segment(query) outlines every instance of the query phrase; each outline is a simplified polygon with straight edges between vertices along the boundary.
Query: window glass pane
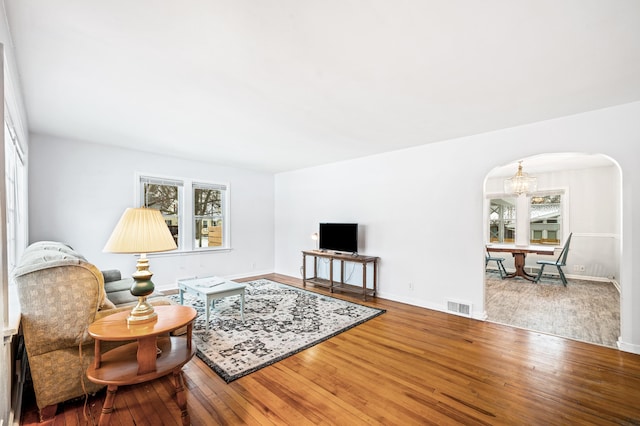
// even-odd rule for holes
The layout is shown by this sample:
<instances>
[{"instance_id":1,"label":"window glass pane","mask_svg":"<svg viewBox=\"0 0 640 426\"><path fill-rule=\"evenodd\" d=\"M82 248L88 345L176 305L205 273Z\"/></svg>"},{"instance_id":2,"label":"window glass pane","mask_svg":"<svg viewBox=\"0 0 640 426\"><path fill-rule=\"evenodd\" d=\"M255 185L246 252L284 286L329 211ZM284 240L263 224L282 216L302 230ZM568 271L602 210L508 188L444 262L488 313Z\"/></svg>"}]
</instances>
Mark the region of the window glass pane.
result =
<instances>
[{"instance_id":1,"label":"window glass pane","mask_svg":"<svg viewBox=\"0 0 640 426\"><path fill-rule=\"evenodd\" d=\"M210 247L223 247L225 242L224 239L223 214L224 208L223 204L224 200L224 190L219 187L209 187L201 184L194 187L194 214L195 248Z\"/></svg>"},{"instance_id":2,"label":"window glass pane","mask_svg":"<svg viewBox=\"0 0 640 426\"><path fill-rule=\"evenodd\" d=\"M162 214L179 248L179 193L177 185L167 184L160 184L144 182L143 187L143 191L144 207L153 208L159 210Z\"/></svg>"},{"instance_id":3,"label":"window glass pane","mask_svg":"<svg viewBox=\"0 0 640 426\"><path fill-rule=\"evenodd\" d=\"M5 174L6 196L6 239L8 270L10 273L17 264L16 253L16 232L17 226L16 197L17 183L15 177L15 159L14 148L11 139L10 133L5 123Z\"/></svg>"},{"instance_id":4,"label":"window glass pane","mask_svg":"<svg viewBox=\"0 0 640 426\"><path fill-rule=\"evenodd\" d=\"M562 219L561 216L562 211L561 198L561 194L552 194L554 195L536 196L532 196L530 204L530 244L545 244L560 245L559 235L560 235Z\"/></svg>"},{"instance_id":5,"label":"window glass pane","mask_svg":"<svg viewBox=\"0 0 640 426\"><path fill-rule=\"evenodd\" d=\"M494 243L511 243L515 242L516 210L516 198L490 199L489 224L489 242Z\"/></svg>"}]
</instances>

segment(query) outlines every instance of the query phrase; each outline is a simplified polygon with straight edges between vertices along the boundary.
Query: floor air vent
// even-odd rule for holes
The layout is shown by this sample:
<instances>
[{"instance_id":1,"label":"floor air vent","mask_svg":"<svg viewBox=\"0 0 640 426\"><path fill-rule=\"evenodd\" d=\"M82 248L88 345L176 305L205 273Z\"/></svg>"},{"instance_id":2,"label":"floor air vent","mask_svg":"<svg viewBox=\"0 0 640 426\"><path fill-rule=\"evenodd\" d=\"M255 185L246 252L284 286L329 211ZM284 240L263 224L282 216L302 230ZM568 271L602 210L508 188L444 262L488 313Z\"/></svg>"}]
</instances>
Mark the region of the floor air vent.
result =
<instances>
[{"instance_id":1,"label":"floor air vent","mask_svg":"<svg viewBox=\"0 0 640 426\"><path fill-rule=\"evenodd\" d=\"M472 305L469 303L449 300L447 303L447 310L453 313L467 317L471 317L471 310Z\"/></svg>"}]
</instances>

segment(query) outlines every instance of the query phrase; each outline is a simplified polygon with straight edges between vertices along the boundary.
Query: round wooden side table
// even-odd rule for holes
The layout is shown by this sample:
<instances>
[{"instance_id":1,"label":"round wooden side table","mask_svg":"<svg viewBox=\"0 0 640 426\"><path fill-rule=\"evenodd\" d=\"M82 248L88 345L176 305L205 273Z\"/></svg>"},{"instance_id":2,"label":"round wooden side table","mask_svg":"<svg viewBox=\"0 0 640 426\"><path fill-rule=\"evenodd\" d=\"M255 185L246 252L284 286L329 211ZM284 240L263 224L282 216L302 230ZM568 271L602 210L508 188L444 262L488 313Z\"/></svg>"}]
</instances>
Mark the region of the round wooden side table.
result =
<instances>
[{"instance_id":1,"label":"round wooden side table","mask_svg":"<svg viewBox=\"0 0 640 426\"><path fill-rule=\"evenodd\" d=\"M135 384L149 381L170 374L174 376L177 403L182 412L182 425L190 425L190 419L187 408L182 371L182 367L195 355L196 345L192 337L192 323L197 314L194 308L185 306L172 305L155 307L158 316L155 322L127 325L128 311L119 312L96 321L90 325L88 331L95 341L95 362L87 369L87 378L93 382L107 385L107 393L98 425L108 425L118 386ZM133 342L117 347L101 355L101 341L128 341ZM169 332L187 326L186 336L169 336Z\"/></svg>"}]
</instances>

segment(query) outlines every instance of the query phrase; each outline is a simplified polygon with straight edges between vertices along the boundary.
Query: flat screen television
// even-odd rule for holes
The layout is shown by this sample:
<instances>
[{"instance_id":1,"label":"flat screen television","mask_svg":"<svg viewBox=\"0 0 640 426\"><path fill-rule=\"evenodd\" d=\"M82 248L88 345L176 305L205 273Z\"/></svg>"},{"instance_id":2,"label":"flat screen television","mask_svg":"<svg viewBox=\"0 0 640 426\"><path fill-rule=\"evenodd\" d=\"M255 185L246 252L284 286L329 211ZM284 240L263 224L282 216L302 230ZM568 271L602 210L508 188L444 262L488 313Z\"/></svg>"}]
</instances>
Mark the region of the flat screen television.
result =
<instances>
[{"instance_id":1,"label":"flat screen television","mask_svg":"<svg viewBox=\"0 0 640 426\"><path fill-rule=\"evenodd\" d=\"M358 249L358 224L354 223L319 223L319 246L320 250L326 250L340 252L357 253Z\"/></svg>"}]
</instances>

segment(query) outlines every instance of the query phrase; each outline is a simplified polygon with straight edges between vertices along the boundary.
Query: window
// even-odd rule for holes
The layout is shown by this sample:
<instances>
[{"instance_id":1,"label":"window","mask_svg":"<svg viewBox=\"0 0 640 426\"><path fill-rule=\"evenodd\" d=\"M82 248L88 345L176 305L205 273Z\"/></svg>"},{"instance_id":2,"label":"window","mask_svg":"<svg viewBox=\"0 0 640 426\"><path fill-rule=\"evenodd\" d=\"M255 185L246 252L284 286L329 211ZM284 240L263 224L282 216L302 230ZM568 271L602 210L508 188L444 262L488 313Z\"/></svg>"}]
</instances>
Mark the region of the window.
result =
<instances>
[{"instance_id":1,"label":"window","mask_svg":"<svg viewBox=\"0 0 640 426\"><path fill-rule=\"evenodd\" d=\"M518 229L526 237L528 232L528 244L541 244L560 245L562 232L563 220L562 216L564 197L564 190L538 192L527 196L526 202L520 202L517 197L495 196L489 199L489 243L516 243L516 234ZM518 218L528 218L527 228L523 228L518 222Z\"/></svg>"},{"instance_id":2,"label":"window","mask_svg":"<svg viewBox=\"0 0 640 426\"><path fill-rule=\"evenodd\" d=\"M140 197L144 206L160 210L180 250L185 251L205 249L221 249L229 248L228 217L228 200L229 192L226 185L221 184L198 182L188 179L165 178L146 176L139 176L138 180Z\"/></svg>"},{"instance_id":3,"label":"window","mask_svg":"<svg viewBox=\"0 0 640 426\"><path fill-rule=\"evenodd\" d=\"M489 229L490 235L489 242L496 243L511 243L515 242L516 216L517 212L516 207L516 198L499 198L490 200Z\"/></svg>"},{"instance_id":4,"label":"window","mask_svg":"<svg viewBox=\"0 0 640 426\"><path fill-rule=\"evenodd\" d=\"M4 127L5 152L6 212L6 220L7 224L6 235L8 271L11 272L15 267L27 243L26 232L26 213L24 208L26 195L25 169L23 159L24 155L18 142L16 133L12 131L6 121Z\"/></svg>"},{"instance_id":5,"label":"window","mask_svg":"<svg viewBox=\"0 0 640 426\"><path fill-rule=\"evenodd\" d=\"M547 195L535 195L530 198L530 244L547 244L560 245L559 237L562 215L562 195L558 193Z\"/></svg>"},{"instance_id":6,"label":"window","mask_svg":"<svg viewBox=\"0 0 640 426\"><path fill-rule=\"evenodd\" d=\"M179 249L181 248L180 239L180 219L179 208L181 199L181 195L183 185L181 181L175 181L151 178L149 177L141 177L140 181L142 193L143 206L159 210L163 216Z\"/></svg>"},{"instance_id":7,"label":"window","mask_svg":"<svg viewBox=\"0 0 640 426\"><path fill-rule=\"evenodd\" d=\"M225 187L220 185L213 185L209 184L195 183L193 186L194 214L195 248L208 247L222 247L224 242L223 233L223 224L224 200Z\"/></svg>"}]
</instances>

